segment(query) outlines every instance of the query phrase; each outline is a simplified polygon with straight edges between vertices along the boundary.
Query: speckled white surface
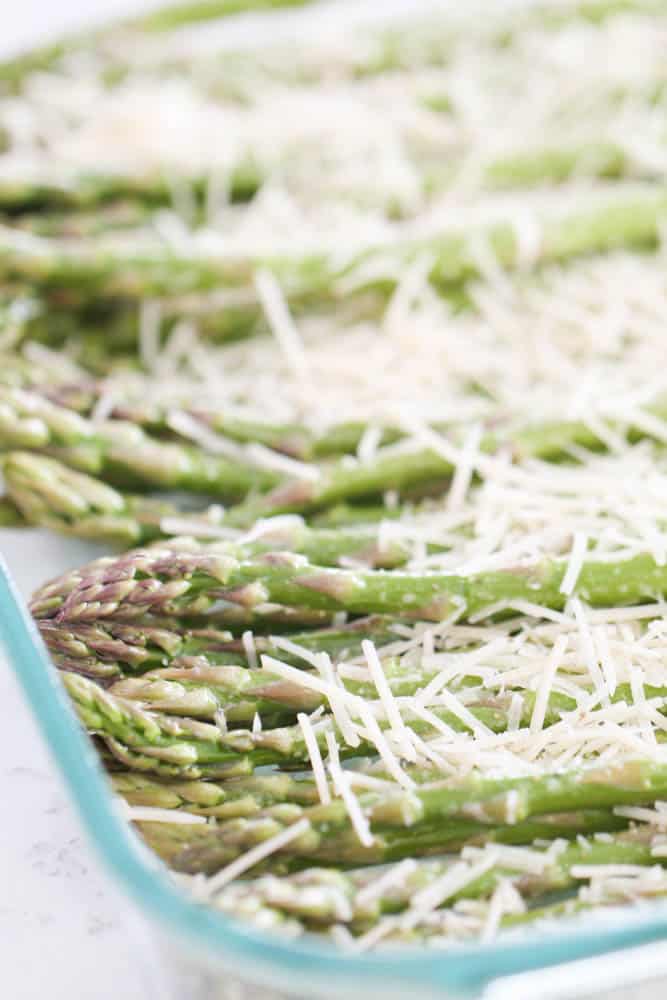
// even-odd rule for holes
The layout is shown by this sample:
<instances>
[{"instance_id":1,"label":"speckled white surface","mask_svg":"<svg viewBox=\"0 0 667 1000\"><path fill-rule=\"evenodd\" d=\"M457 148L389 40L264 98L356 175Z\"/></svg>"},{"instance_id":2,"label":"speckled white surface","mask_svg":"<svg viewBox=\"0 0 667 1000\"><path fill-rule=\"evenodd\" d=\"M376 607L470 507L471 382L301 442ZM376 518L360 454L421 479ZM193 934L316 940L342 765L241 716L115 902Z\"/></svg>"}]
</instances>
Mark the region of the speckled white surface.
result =
<instances>
[{"instance_id":1,"label":"speckled white surface","mask_svg":"<svg viewBox=\"0 0 667 1000\"><path fill-rule=\"evenodd\" d=\"M36 1000L40 998L79 1000L152 1000L170 993L160 981L161 972L150 931L145 922L111 882L92 853L8 664L0 661L0 704L3 710L0 731L0 796L2 815L0 842L0 951L2 955L3 983L0 994L6 1000ZM27 594L41 579L86 557L82 547L36 532L4 531L0 533L0 549L9 562L23 592Z\"/></svg>"}]
</instances>

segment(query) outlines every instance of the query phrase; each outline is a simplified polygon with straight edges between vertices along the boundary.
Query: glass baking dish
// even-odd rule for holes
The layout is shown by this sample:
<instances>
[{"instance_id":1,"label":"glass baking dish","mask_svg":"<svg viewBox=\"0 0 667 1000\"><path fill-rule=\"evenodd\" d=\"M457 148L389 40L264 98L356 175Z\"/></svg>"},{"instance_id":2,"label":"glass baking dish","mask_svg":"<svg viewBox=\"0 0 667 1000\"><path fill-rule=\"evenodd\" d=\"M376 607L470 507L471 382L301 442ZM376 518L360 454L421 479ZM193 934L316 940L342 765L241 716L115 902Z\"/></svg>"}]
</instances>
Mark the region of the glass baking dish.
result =
<instances>
[{"instance_id":1,"label":"glass baking dish","mask_svg":"<svg viewBox=\"0 0 667 1000\"><path fill-rule=\"evenodd\" d=\"M601 919L561 922L554 930L528 931L493 944L462 945L447 951L405 949L353 956L314 940L287 941L254 930L190 900L140 842L118 810L91 744L80 728L32 620L0 556L0 638L87 831L106 867L168 942L170 961L178 954L186 965L205 977L206 997L228 997L231 982L262 988L263 998L281 994L294 997L384 997L409 998L480 996L490 987L489 995L498 996L504 978L667 938L667 903L653 903L634 910L610 911ZM666 946L646 951L647 958L630 960L630 952L608 958L602 963L577 963L580 974L561 977L567 995L580 994L584 982L608 986L667 968ZM547 996L546 977L522 995ZM516 999L519 979L505 982L511 996ZM556 981L550 973L549 986Z\"/></svg>"}]
</instances>

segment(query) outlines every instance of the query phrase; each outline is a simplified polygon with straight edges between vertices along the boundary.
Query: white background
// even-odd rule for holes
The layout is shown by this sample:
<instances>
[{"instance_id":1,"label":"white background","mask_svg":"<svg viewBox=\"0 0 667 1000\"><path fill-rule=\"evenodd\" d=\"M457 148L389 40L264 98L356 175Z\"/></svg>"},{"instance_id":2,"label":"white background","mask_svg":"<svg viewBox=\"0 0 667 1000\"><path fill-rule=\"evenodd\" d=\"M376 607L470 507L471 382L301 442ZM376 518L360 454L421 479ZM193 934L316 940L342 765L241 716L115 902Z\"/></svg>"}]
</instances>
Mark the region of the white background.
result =
<instances>
[{"instance_id":1,"label":"white background","mask_svg":"<svg viewBox=\"0 0 667 1000\"><path fill-rule=\"evenodd\" d=\"M5 55L42 42L53 40L66 31L93 23L102 23L115 17L138 12L161 5L155 0L12 0L1 0L2 28L0 35L0 52Z\"/></svg>"},{"instance_id":2,"label":"white background","mask_svg":"<svg viewBox=\"0 0 667 1000\"><path fill-rule=\"evenodd\" d=\"M86 841L11 671L0 657L0 976L0 997L7 1000L168 1000L169 992L159 981L160 969L149 928L101 870ZM0 552L7 558L26 596L55 569L90 558L89 553L42 532L0 531Z\"/></svg>"}]
</instances>

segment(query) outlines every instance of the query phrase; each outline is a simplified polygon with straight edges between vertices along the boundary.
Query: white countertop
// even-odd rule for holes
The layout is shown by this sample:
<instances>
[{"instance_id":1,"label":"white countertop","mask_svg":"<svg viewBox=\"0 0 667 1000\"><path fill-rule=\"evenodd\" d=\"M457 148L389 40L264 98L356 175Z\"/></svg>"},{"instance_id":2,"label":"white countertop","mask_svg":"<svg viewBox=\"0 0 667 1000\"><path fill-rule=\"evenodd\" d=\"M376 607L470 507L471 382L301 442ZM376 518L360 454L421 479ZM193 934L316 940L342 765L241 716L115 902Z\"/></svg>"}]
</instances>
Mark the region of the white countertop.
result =
<instances>
[{"instance_id":1,"label":"white countertop","mask_svg":"<svg viewBox=\"0 0 667 1000\"><path fill-rule=\"evenodd\" d=\"M7 1000L119 1000L160 1000L171 993L161 981L153 940L145 922L110 881L94 856L11 670L0 658L0 703L3 709L0 730L0 800L2 807L0 834L0 948L4 983L0 994ZM0 550L8 560L23 593L27 595L40 582L62 568L89 558L93 549L35 531L1 531Z\"/></svg>"}]
</instances>

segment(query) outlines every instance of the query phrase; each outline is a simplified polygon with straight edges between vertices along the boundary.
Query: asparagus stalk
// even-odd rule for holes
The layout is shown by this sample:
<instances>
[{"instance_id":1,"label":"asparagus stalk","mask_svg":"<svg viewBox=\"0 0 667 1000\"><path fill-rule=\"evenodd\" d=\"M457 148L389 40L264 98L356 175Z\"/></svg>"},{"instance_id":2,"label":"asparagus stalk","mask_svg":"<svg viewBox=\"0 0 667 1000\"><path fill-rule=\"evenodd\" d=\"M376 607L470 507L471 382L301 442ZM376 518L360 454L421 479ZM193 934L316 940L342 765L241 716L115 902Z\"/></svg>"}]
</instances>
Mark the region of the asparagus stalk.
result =
<instances>
[{"instance_id":1,"label":"asparagus stalk","mask_svg":"<svg viewBox=\"0 0 667 1000\"><path fill-rule=\"evenodd\" d=\"M286 700L293 708L293 712L314 710L319 705L309 691L301 687L267 683L265 677L238 667L224 666L200 671L213 682L203 688L183 680L183 671L173 670L169 673L180 678L179 682L150 679L120 681L107 691L81 674L63 673L63 680L84 726L106 741L112 751L119 745L169 764L182 764L184 776L216 776L216 765L244 761L253 767L277 764L309 765L310 755L300 726L279 726L258 731L238 729L223 732L217 726L197 721L194 716L215 717L221 708L231 723L247 721L257 713L279 712ZM492 730L503 731L507 716L498 709L479 706L474 709L477 718ZM435 707L432 714L454 730L464 731L470 728L449 710ZM343 746L340 755L345 758L377 753L374 744L362 740L357 747ZM412 731L428 738L438 734L431 724L418 718L410 721ZM321 750L326 751L325 733L320 728L315 735ZM188 714L171 715L175 707ZM145 704L161 711L146 711ZM386 721L379 721L380 728L387 728Z\"/></svg>"},{"instance_id":2,"label":"asparagus stalk","mask_svg":"<svg viewBox=\"0 0 667 1000\"><path fill-rule=\"evenodd\" d=\"M149 34L168 32L190 24L223 17L246 11L261 11L304 5L310 0L194 0L165 7L99 31L87 32L19 55L0 64L0 84L10 92L19 91L30 73L53 70L68 54L95 46L106 56L104 43L120 34L120 42L130 32ZM390 27L383 30L379 37L379 50L373 45L371 55L351 60L350 75L360 77L422 65L443 65L456 39L454 29L447 24L443 33L441 24L431 17L419 24L420 31L431 42L422 53L415 45L414 32ZM661 0L584 0L577 4L558 9L552 3L539 4L524 13L518 21L515 15L511 24L493 19L488 27L482 26L482 37L496 44L508 44L520 29L535 27L552 31L578 18L598 24L623 11L637 15L659 14L665 12ZM274 72L281 79L292 80L303 76L304 70L293 57ZM120 73L131 65L117 54L114 59L105 58L106 72ZM249 53L243 52L238 55L248 61Z\"/></svg>"},{"instance_id":3,"label":"asparagus stalk","mask_svg":"<svg viewBox=\"0 0 667 1000\"><path fill-rule=\"evenodd\" d=\"M280 725L292 719L299 711L311 712L320 705L321 699L297 685L284 685L279 682L267 683L267 678L260 672L233 665L209 666L187 664L149 672L140 678L129 678L114 682L109 689L109 694L140 703L154 710L170 715L215 721L219 711L224 710L226 722L233 726L243 723L248 724L259 714L265 724Z\"/></svg>"},{"instance_id":4,"label":"asparagus stalk","mask_svg":"<svg viewBox=\"0 0 667 1000\"><path fill-rule=\"evenodd\" d=\"M2 89L11 93L20 91L27 78L34 72L51 71L67 56L80 51L99 49L104 54L104 46L110 37L119 36L119 42L130 32L145 34L161 33L194 23L226 17L247 11L260 11L303 6L310 0L184 0L108 27L78 34L16 56L0 63L0 85Z\"/></svg>"},{"instance_id":5,"label":"asparagus stalk","mask_svg":"<svg viewBox=\"0 0 667 1000\"><path fill-rule=\"evenodd\" d=\"M93 238L128 229L137 229L149 222L155 210L171 203L176 179L163 175L100 174L58 179L46 175L38 181L21 177L0 179L0 210L10 214L14 225L38 236L62 238ZM539 185L563 183L576 174L611 179L642 173L640 167L634 168L624 147L609 140L519 151L491 160L483 170L483 184L492 188L530 187ZM259 190L268 172L258 161L247 158L238 163L228 178L229 199L234 203L249 201ZM452 164L445 171L439 164L425 171L423 182L427 194L446 190L451 179ZM206 177L193 176L178 179L180 183L186 182L200 204L204 202L207 183ZM650 170L644 168L643 173L650 176Z\"/></svg>"},{"instance_id":6,"label":"asparagus stalk","mask_svg":"<svg viewBox=\"0 0 667 1000\"><path fill-rule=\"evenodd\" d=\"M310 763L309 751L299 725L284 725L300 712L311 712L326 704L326 699L306 686L293 682L269 680L264 673L235 665L210 666L204 657L183 657L179 665L147 672L141 677L116 681L101 695L102 715L95 731L131 747L143 738L134 725L133 707L148 708L158 713L157 724L163 716L216 720L221 709L228 724L250 723L257 715L264 720L265 726L260 732L237 729L229 736L221 734L220 753L244 756L254 765L286 763L290 766ZM507 729L511 692L495 698L482 688L475 697L466 699L467 712L492 732L503 732ZM399 665L392 670L391 661L384 664L389 685L396 697L410 696L424 686L430 676L405 675ZM545 720L546 727L557 722L563 714L576 708L576 701L554 692L550 698ZM83 721L91 718L90 702L94 703L99 693L89 687L82 690L78 682L67 681L75 692L75 702L81 709ZM432 714L453 731L464 732L473 728L446 708L431 707ZM362 698L374 698L375 692L371 682L346 682L348 692ZM410 718L409 725L412 731L426 739L438 735L432 725L419 718ZM341 757L376 753L373 743L362 740L357 746L342 746ZM615 691L613 702L631 702L632 695L628 684ZM521 723L529 724L534 696L525 698ZM319 727L313 735L322 752L327 753L326 731ZM667 703L667 688L649 688L648 695ZM115 715L110 716L103 711L107 705L114 705ZM387 729L387 721L379 720L380 729ZM336 729L329 717L327 729Z\"/></svg>"},{"instance_id":7,"label":"asparagus stalk","mask_svg":"<svg viewBox=\"0 0 667 1000\"><path fill-rule=\"evenodd\" d=\"M382 872L369 868L347 871L323 868L310 868L278 878L269 874L226 887L215 899L216 906L231 914L250 900L288 916L295 917L309 926L320 931L337 923L344 923L356 931L370 929L383 915L401 913L409 906L413 896L450 871L456 862L450 858L444 860L419 860L398 881L376 894L371 891L374 883L381 887ZM530 899L574 887L579 881L573 873L576 866L628 865L651 866L657 862L651 851L651 835L642 830L631 830L603 840L580 837L575 843L558 843L559 851L554 850L555 843L548 848L533 848L530 852L535 868L528 873L522 865L521 852L517 855L516 868L512 868L512 856L506 852L501 862L441 903L450 906L462 899L488 899L501 881L510 881L524 899ZM539 869L540 857L544 866Z\"/></svg>"},{"instance_id":8,"label":"asparagus stalk","mask_svg":"<svg viewBox=\"0 0 667 1000\"><path fill-rule=\"evenodd\" d=\"M298 683L270 680L265 673L233 665L211 666L196 660L169 667L150 671L137 678L126 678L115 682L109 689L110 694L141 703L163 713L213 720L222 708L229 723L251 722L257 714L266 722L266 716L293 718L300 712L311 712L327 703L325 697ZM486 691L480 693L479 702L472 701L466 706L473 715L494 731L503 731L506 726L506 698L493 699ZM389 686L397 697L410 696L426 684L433 674L406 676L400 664L393 667L390 660L383 664ZM290 745L290 758L307 760L307 752L297 728L281 730L278 741L281 747ZM371 682L347 681L344 688L362 698L376 698L376 692ZM434 714L453 729L466 731L471 728L450 712L436 709ZM432 732L431 727L416 719L411 725L416 732ZM557 720L556 709L553 705L546 723ZM327 750L323 734L318 740L322 749ZM530 720L529 710L527 706L524 710L525 722ZM262 742L269 742L268 734L262 737ZM667 689L661 690L667 700Z\"/></svg>"},{"instance_id":9,"label":"asparagus stalk","mask_svg":"<svg viewBox=\"0 0 667 1000\"><path fill-rule=\"evenodd\" d=\"M28 452L10 452L0 462L8 496L27 523L45 527L67 534L129 546L152 541L166 535L161 526L164 518L180 513L171 503L153 498L124 495L96 479L68 468L59 461ZM211 508L193 520L200 521L203 533L220 519L217 508Z\"/></svg>"},{"instance_id":10,"label":"asparagus stalk","mask_svg":"<svg viewBox=\"0 0 667 1000\"><path fill-rule=\"evenodd\" d=\"M593 141L570 146L537 148L533 150L521 151L501 157L490 162L484 170L486 183L493 187L528 187L545 183L563 183L577 173L604 178L619 178L629 170L628 155L622 146L610 141Z\"/></svg>"},{"instance_id":11,"label":"asparagus stalk","mask_svg":"<svg viewBox=\"0 0 667 1000\"><path fill-rule=\"evenodd\" d=\"M527 872L498 866L468 885L453 898L476 898L489 896L500 878L512 877L518 890L530 898L549 891L562 890L573 884L572 867L581 862L588 864L619 863L651 864L650 838L642 828L619 833L613 838L581 840L585 833L624 829L623 821L611 812L587 810L575 814L556 814L510 827L482 828L460 823L448 829L453 838L476 840L481 834L490 836L492 842L531 843L531 838L542 835L553 844L543 855L546 863ZM395 880L369 899L367 888L384 874L373 867L349 871L318 868L287 876L278 883L272 879L239 883L216 897L216 904L225 908L240 897L257 896L266 905L283 910L320 929L341 920L365 929L383 914L400 912L410 901L413 894L449 868L453 860L418 861L400 882ZM314 781L281 774L231 779L222 785L209 782L179 782L160 780L133 773L112 774L112 787L131 805L183 811L222 820L255 816L263 809L281 803L312 805L318 801ZM142 820L137 824L149 845L171 864L185 851L196 857L211 839L210 832L200 828ZM284 859L271 859L263 867L269 870L285 868ZM560 843L556 852L554 837L578 838L576 843ZM341 898L348 901L344 919L340 911ZM198 863L190 856L189 866L191 873ZM208 871L214 870L209 858ZM445 846L451 851L453 840Z\"/></svg>"},{"instance_id":12,"label":"asparagus stalk","mask_svg":"<svg viewBox=\"0 0 667 1000\"><path fill-rule=\"evenodd\" d=\"M192 445L160 442L145 435L137 426L120 421L107 421L97 425L31 392L8 388L0 391L0 444L7 448L26 448L49 451L79 470L108 478L120 469L143 481L158 485L213 490L213 484L207 481L211 471L217 467L227 475L231 463L217 456L205 456ZM288 483L262 499L238 508L229 514L228 523L246 526L261 516L291 512L305 512L333 505L341 501L377 494L389 489L405 489L416 484L450 475L453 467L442 456L429 449L389 456L381 455L372 462L350 466L346 464L336 465L315 482L300 480ZM566 444L583 444L593 436L585 428L580 436L575 426L528 429L521 439L530 453L541 456L559 453ZM484 448L489 451L496 442L485 438ZM556 436L562 441L560 449L554 446ZM205 466L203 477L197 466L203 462ZM183 474L178 474L179 464L183 466Z\"/></svg>"},{"instance_id":13,"label":"asparagus stalk","mask_svg":"<svg viewBox=\"0 0 667 1000\"><path fill-rule=\"evenodd\" d=\"M109 775L113 789L131 805L173 810L224 821L232 819L256 817L268 808L285 803L300 806L314 806L319 800L316 785L312 778L279 773L231 778L221 783L209 781L180 781L131 772L120 772ZM524 844L541 837L549 841L561 837L572 838L597 831L624 830L627 822L608 810L581 810L576 813L563 813L537 817L536 821L524 821L511 826L490 827L467 820L448 824L446 850L452 850L456 840L468 839L471 845L483 846L487 837L498 842ZM143 830L152 846L160 846L160 853L168 852L172 857L190 846L190 831L194 830L198 848L212 839L202 835L202 829L187 825L185 830L174 824L160 824L147 821ZM629 839L642 839L639 833L627 834ZM376 870L368 869L369 880L377 876ZM523 883L526 888L535 884L526 877ZM552 865L550 877L555 878L556 868ZM377 764L370 771L378 773ZM360 884L364 878L359 872Z\"/></svg>"},{"instance_id":14,"label":"asparagus stalk","mask_svg":"<svg viewBox=\"0 0 667 1000\"><path fill-rule=\"evenodd\" d=\"M239 654L224 652L234 642L231 632L211 628L195 630L176 629L173 622L155 620L135 623L131 625L112 622L88 624L72 628L61 628L48 621L38 623L41 635L60 670L84 674L103 681L119 677L123 674L139 674L161 667L166 663L175 664L204 660L206 665L239 662Z\"/></svg>"},{"instance_id":15,"label":"asparagus stalk","mask_svg":"<svg viewBox=\"0 0 667 1000\"><path fill-rule=\"evenodd\" d=\"M10 497L6 496L0 496L0 528L24 527L25 521L20 511Z\"/></svg>"},{"instance_id":16,"label":"asparagus stalk","mask_svg":"<svg viewBox=\"0 0 667 1000\"><path fill-rule=\"evenodd\" d=\"M337 528L350 526L376 524L384 520L397 520L412 510L409 504L400 504L395 507L387 507L381 504L361 503L357 504L342 502L309 516L309 522L315 527Z\"/></svg>"},{"instance_id":17,"label":"asparagus stalk","mask_svg":"<svg viewBox=\"0 0 667 1000\"><path fill-rule=\"evenodd\" d=\"M62 238L86 238L97 237L126 230L136 230L150 222L155 210L151 204L125 199L109 204L102 203L91 210L84 209L77 211L59 209L47 210L47 186L34 188L26 182L24 191L18 185L0 181L0 209L11 214L12 225L18 229L38 236ZM23 211L24 203L33 211ZM12 214L18 209L21 214Z\"/></svg>"},{"instance_id":18,"label":"asparagus stalk","mask_svg":"<svg viewBox=\"0 0 667 1000\"><path fill-rule=\"evenodd\" d=\"M284 483L264 498L231 513L231 521L245 524L264 513L307 512L340 505L342 520L357 517L358 512L345 507L347 502L380 494L389 489L404 491L421 484L445 479L453 473L452 464L429 448L412 452L380 453L372 462L351 464L348 458L323 470L322 475L312 482ZM333 426L320 435L315 435L306 426L239 420L220 411L199 410L195 407L185 407L189 415L232 440L244 443L257 441L275 450L307 460L354 452L366 428L362 422L345 422ZM482 437L480 450L491 455L499 450L510 450L517 460L533 457L553 461L560 459L576 446L596 451L605 450L606 443L584 421L552 421L521 426L496 426ZM32 390L30 404L35 390L51 404L84 413L92 408L97 397L105 390L104 383L97 383L82 371L80 384L71 382L71 371L59 374L17 358L4 359L0 379L10 390L28 387ZM119 400L112 410L113 416L139 425L149 432L170 432L170 407L149 402ZM660 395L646 407L647 413L662 420L667 419L667 397ZM633 426L618 428L609 420L610 429L625 434L631 442L650 436L645 429ZM398 428L385 428L384 444L398 440L402 435ZM8 407L26 407L26 396L4 400ZM435 429L456 441L460 428L439 427ZM47 409L42 417L58 419L62 414ZM11 446L11 435L4 442L0 425L0 443Z\"/></svg>"},{"instance_id":19,"label":"asparagus stalk","mask_svg":"<svg viewBox=\"0 0 667 1000\"><path fill-rule=\"evenodd\" d=\"M290 299L335 299L342 278L349 284L359 267L390 258L397 266L406 265L427 250L436 257L429 277L436 287L447 288L478 276L477 263L470 247L470 234L446 231L420 240L398 239L393 243L362 250L343 268L333 256L325 252L298 257L281 256L270 259L166 256L155 248L132 253L101 241L62 241L31 238L6 228L0 235L0 275L7 280L26 280L43 289L86 290L88 295L109 298L132 298L209 290L220 287L248 287L257 267L268 266L275 274ZM667 197L661 187L626 191L621 190L594 207L543 219L541 225L542 239L538 254L538 263L561 262L585 255L623 248L642 250L653 250L658 243L661 221L667 212ZM492 224L481 233L503 267L512 268L520 262L520 245L512 222ZM385 279L365 285L387 293L395 287L397 271L393 266Z\"/></svg>"},{"instance_id":20,"label":"asparagus stalk","mask_svg":"<svg viewBox=\"0 0 667 1000\"><path fill-rule=\"evenodd\" d=\"M174 504L153 498L124 494L88 475L74 471L56 460L32 452L10 452L0 461L8 497L29 523L44 526L68 534L120 543L126 546L139 544L174 535L183 530L183 524L197 536L215 535L223 520L222 510L214 506L202 511L184 515ZM229 551L234 554L257 555L275 550L287 550L302 554L308 559L323 565L344 565L349 562L376 568L391 569L405 564L410 556L410 546L398 540L382 540L377 529L370 526L344 529L309 528L299 516L266 520L256 525L249 538L238 534L238 544L229 543Z\"/></svg>"},{"instance_id":21,"label":"asparagus stalk","mask_svg":"<svg viewBox=\"0 0 667 1000\"><path fill-rule=\"evenodd\" d=\"M62 407L57 406L35 393L8 388L0 390L0 445L7 449L22 448L46 451L81 471L136 485L188 490L239 498L252 489L270 484L276 478L267 472L206 453L194 446L154 439L132 424L120 421L102 421L96 423Z\"/></svg>"},{"instance_id":22,"label":"asparagus stalk","mask_svg":"<svg viewBox=\"0 0 667 1000\"><path fill-rule=\"evenodd\" d=\"M56 624L48 619L37 623L41 634L58 668L102 680L139 675L165 666L182 667L187 665L207 667L247 664L247 654L243 641L232 636L231 632L212 627L186 628L182 622L156 619L134 622L130 625L113 621L67 626ZM379 647L395 638L384 619L367 618L337 628L323 628L290 635L290 639L298 646L314 652L327 652L334 660L360 653L363 638L369 638ZM256 653L280 656L282 660L300 667L305 667L302 659L275 646L272 636L253 635Z\"/></svg>"},{"instance_id":23,"label":"asparagus stalk","mask_svg":"<svg viewBox=\"0 0 667 1000\"><path fill-rule=\"evenodd\" d=\"M209 665L207 657L181 657L169 667L152 669L137 677L124 678L113 683L109 690L111 694L142 703L161 712L214 720L217 710L223 708L230 723L251 722L257 714L266 722L267 717L289 719L299 713L327 706L327 699L307 686L292 682L270 680L263 671L250 671L236 665ZM474 718L495 732L504 732L507 727L512 695L511 689L495 695L479 685L478 678L464 677L455 688L466 692L466 708ZM398 660L387 658L382 664L387 683L395 697L402 698L417 694L437 674L437 670L405 671ZM544 727L557 723L564 713L576 711L576 699L553 691L547 702ZM354 681L347 679L342 686L348 691L364 699L376 700L377 692L371 681ZM529 726L535 702L535 693L523 691L520 725ZM456 732L472 729L451 712L436 709L434 714ZM611 698L612 703L633 704L630 684L620 684ZM646 696L667 706L667 686L645 685ZM409 724L416 732L429 731L418 720ZM323 737L319 742L322 750L327 750ZM298 740L300 733L294 729L294 737ZM280 733L282 743L286 734Z\"/></svg>"},{"instance_id":24,"label":"asparagus stalk","mask_svg":"<svg viewBox=\"0 0 667 1000\"><path fill-rule=\"evenodd\" d=\"M340 869L383 864L409 857L418 858L452 852L480 844L497 843L512 845L530 845L536 840L550 840L625 829L628 824L606 810L581 810L577 812L542 815L510 825L485 825L473 820L455 818L431 827L415 826L407 833L376 833L373 847L362 847L354 834L343 838L336 833L335 855L323 847L320 835L309 830L282 852L273 855L263 868L275 874L283 874L315 865ZM212 874L252 847L272 837L302 817L304 811L296 803L268 808L253 816L229 819L214 827L192 824L145 821L137 821L136 825L147 844L174 870L190 874Z\"/></svg>"},{"instance_id":25,"label":"asparagus stalk","mask_svg":"<svg viewBox=\"0 0 667 1000\"><path fill-rule=\"evenodd\" d=\"M39 627L59 669L111 683L108 694L139 703L166 714L214 720L222 708L229 724L249 723L258 715L271 726L283 726L301 712L309 712L328 704L325 696L298 682L276 681L262 671L250 670L238 665L239 656L230 651L235 644L226 633L207 629L182 635L155 627L138 628L121 624L81 626L73 631L43 621ZM460 678L457 686L466 693L466 707L470 714L492 730L502 733L507 727L513 690L509 689L497 694L479 686L478 678L472 675ZM406 673L399 660L390 657L383 660L383 672L395 697L408 697L421 690L438 671L413 669ZM259 737L264 745L276 738L281 753L287 748L292 762L308 759L300 730L294 727ZM544 726L549 726L577 707L575 698L551 691L545 710ZM350 631L312 633L309 644L314 648L335 647L342 641L350 648ZM344 680L344 689L361 698L374 700L378 695L372 681ZM534 692L523 691L520 725L530 724L536 696ZM451 713L436 708L435 715L457 732L471 728ZM632 693L629 683L619 684L612 697L612 703L632 703ZM646 685L646 697L667 704L667 687ZM259 654L266 650L286 656L281 650L272 650L271 641L259 638L254 642ZM420 721L411 724L418 732L429 730ZM317 737L321 750L326 751L324 732Z\"/></svg>"},{"instance_id":26,"label":"asparagus stalk","mask_svg":"<svg viewBox=\"0 0 667 1000\"><path fill-rule=\"evenodd\" d=\"M156 10L142 14L125 23L131 29L149 33L170 31L185 25L217 19L241 13L255 11L270 11L286 8L306 6L311 0L182 0L182 2L167 4Z\"/></svg>"},{"instance_id":27,"label":"asparagus stalk","mask_svg":"<svg viewBox=\"0 0 667 1000\"><path fill-rule=\"evenodd\" d=\"M503 602L526 600L557 610L563 609L568 598L560 589L567 567L566 560L546 559L535 565L463 576L449 574L343 570L311 565L303 556L288 552L269 553L241 562L223 547L197 545L191 538L96 561L83 568L71 571L36 591L31 605L34 616L66 623L100 621L110 618L132 621L149 613L170 614L206 612L219 598L251 609L268 603L324 611L343 610L357 615L382 614L407 616L439 621L451 613L473 617ZM621 557L615 562L584 561L574 592L593 606L625 606L659 599L667 593L667 569L646 552L632 557Z\"/></svg>"},{"instance_id":28,"label":"asparagus stalk","mask_svg":"<svg viewBox=\"0 0 667 1000\"><path fill-rule=\"evenodd\" d=\"M222 783L207 781L168 781L132 772L121 772L110 775L111 787L131 805L181 810L198 815L227 819L253 815L268 807L282 803L294 803L305 806L315 805L318 801L317 789L312 779L284 773L263 774L231 779Z\"/></svg>"},{"instance_id":29,"label":"asparagus stalk","mask_svg":"<svg viewBox=\"0 0 667 1000\"><path fill-rule=\"evenodd\" d=\"M200 202L205 198L207 178L195 176L184 178L171 177L165 171L151 174L100 173L59 178L46 175L38 180L20 177L0 179L0 210L11 214L18 226L38 235L76 237L102 235L115 229L135 228L146 223L155 209L171 204L175 185L185 180ZM262 181L262 174L252 160L239 161L229 178L229 196L233 202L247 201L256 193ZM34 215L25 214L34 210Z\"/></svg>"},{"instance_id":30,"label":"asparagus stalk","mask_svg":"<svg viewBox=\"0 0 667 1000\"><path fill-rule=\"evenodd\" d=\"M581 895L558 902L545 902L521 912L507 912L501 916L497 930L503 932L528 926L554 928L554 920L582 916L582 926L584 917L604 908L641 904L642 900L654 900L665 896L666 890L662 870L654 865L644 881L629 882L625 893L621 890L593 902ZM439 911L415 927L404 925L400 916L386 918L385 933L381 934L380 947L408 947L450 948L453 943L475 940L483 929L484 912L479 912L476 918L463 913L464 902L450 910ZM258 926L280 927L282 918L278 911L266 907L267 912L257 911ZM305 933L310 928L292 918L289 924L289 933L295 937ZM243 918L252 922L255 918L253 902L249 900L244 907ZM600 931L609 927L609 923L601 923ZM590 930L590 918L584 926Z\"/></svg>"},{"instance_id":31,"label":"asparagus stalk","mask_svg":"<svg viewBox=\"0 0 667 1000\"><path fill-rule=\"evenodd\" d=\"M355 451L367 426L360 422L346 422L333 426L318 436L301 424L278 424L242 419L227 414L224 410L201 409L195 404L179 408L211 429L234 441L245 443L260 443L276 451L304 460L327 457ZM88 372L69 361L63 369L54 358L53 364L38 364L19 355L7 353L0 355L0 385L39 392L51 402L86 416L90 414L100 396L108 390L106 381L93 379ZM176 408L141 398L126 399L112 400L110 415L143 427L149 433L175 432L170 425L170 416ZM399 430L387 429L382 437L385 445L401 437ZM119 386L113 385L113 395L117 395Z\"/></svg>"},{"instance_id":32,"label":"asparagus stalk","mask_svg":"<svg viewBox=\"0 0 667 1000\"><path fill-rule=\"evenodd\" d=\"M245 525L258 517L287 513L311 513L380 495L391 489L403 494L411 488L425 483L443 481L454 473L453 465L440 453L427 448L383 454L381 450L372 461L353 464L348 459L334 464L323 472L320 478L311 482L302 480L282 483L266 495L240 505L228 512L227 523ZM509 451L517 462L530 457L556 462L575 446L594 451L604 451L606 446L602 439L582 421L553 421L516 428L497 429L484 435L480 443L481 453L493 454L500 450ZM667 418L667 397L658 397L646 409L653 417ZM623 431L631 442L649 436L638 428L630 426ZM343 522L349 517L356 518L356 510L343 506ZM373 517L381 513L373 511Z\"/></svg>"},{"instance_id":33,"label":"asparagus stalk","mask_svg":"<svg viewBox=\"0 0 667 1000\"><path fill-rule=\"evenodd\" d=\"M358 797L377 842L360 861L385 859L388 851L399 857L413 852L414 841L428 847L438 846L451 820L471 820L483 826L501 823L511 826L540 815L650 803L667 794L667 767L654 761L636 759L616 765L596 765L529 778L487 779L479 775L459 782L440 781L405 791L401 789L364 793ZM143 771L163 763L172 775L187 778L215 777L236 765L244 769L278 761L296 764L309 758L303 742L293 729L276 729L258 733L241 730L223 732L216 727L190 719L176 719L145 710L122 698L114 697L90 680L74 674L61 675L84 726L106 741L113 754L119 745L144 760ZM299 811L293 804L287 814L268 812L259 820L270 819L272 830L282 816L283 825L303 817L310 821L306 852L326 861L340 859L350 844L360 847L343 801L338 800ZM255 837L255 828L234 826L233 838ZM215 831L224 848L227 827ZM155 773L166 773L158 766Z\"/></svg>"},{"instance_id":34,"label":"asparagus stalk","mask_svg":"<svg viewBox=\"0 0 667 1000\"><path fill-rule=\"evenodd\" d=\"M309 629L326 629L336 626L339 618L335 613L312 609L287 607L276 604L265 604L249 608L222 600L211 607L201 608L185 615L178 615L179 624L186 628L226 628L238 636L248 630L261 635L292 633L296 630Z\"/></svg>"},{"instance_id":35,"label":"asparagus stalk","mask_svg":"<svg viewBox=\"0 0 667 1000\"><path fill-rule=\"evenodd\" d=\"M496 190L563 184L574 177L589 177L610 180L632 177L647 179L656 178L657 174L649 167L633 163L631 155L622 145L612 141L599 140L595 141L564 143L558 146L541 146L519 149L489 160L482 168L481 187ZM428 196L446 191L456 173L456 165L449 163L445 169L438 162L424 170L423 185ZM436 110L441 110L443 96L427 99L423 102ZM450 109L455 115L455 108Z\"/></svg>"}]
</instances>

